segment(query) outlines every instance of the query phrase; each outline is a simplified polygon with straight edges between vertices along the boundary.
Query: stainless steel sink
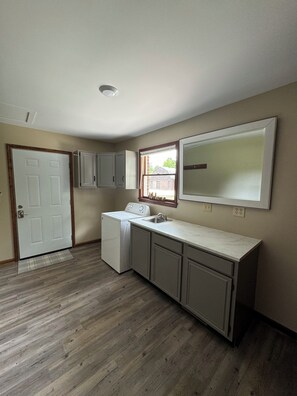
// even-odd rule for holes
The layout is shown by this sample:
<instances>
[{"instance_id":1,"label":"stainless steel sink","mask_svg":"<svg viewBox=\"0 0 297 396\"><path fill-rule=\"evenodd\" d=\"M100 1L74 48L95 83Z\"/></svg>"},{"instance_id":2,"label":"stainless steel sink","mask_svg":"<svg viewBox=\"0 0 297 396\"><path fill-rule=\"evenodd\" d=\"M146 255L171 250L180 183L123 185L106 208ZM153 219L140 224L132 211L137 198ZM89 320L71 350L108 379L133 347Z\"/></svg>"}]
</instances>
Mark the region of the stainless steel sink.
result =
<instances>
[{"instance_id":1,"label":"stainless steel sink","mask_svg":"<svg viewBox=\"0 0 297 396\"><path fill-rule=\"evenodd\" d=\"M145 221L147 221L153 223L162 223L170 221L173 221L170 219L160 218L156 216L148 218L146 218L142 219Z\"/></svg>"}]
</instances>

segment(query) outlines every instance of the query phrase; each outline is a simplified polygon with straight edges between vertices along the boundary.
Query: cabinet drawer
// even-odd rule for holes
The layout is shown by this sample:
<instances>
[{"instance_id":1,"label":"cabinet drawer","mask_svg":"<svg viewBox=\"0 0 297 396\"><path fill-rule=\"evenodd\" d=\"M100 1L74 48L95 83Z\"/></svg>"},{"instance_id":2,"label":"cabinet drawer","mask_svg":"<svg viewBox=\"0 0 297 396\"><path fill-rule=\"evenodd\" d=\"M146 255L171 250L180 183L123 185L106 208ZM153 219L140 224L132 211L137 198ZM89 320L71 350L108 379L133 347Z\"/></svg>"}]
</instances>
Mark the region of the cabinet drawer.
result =
<instances>
[{"instance_id":1,"label":"cabinet drawer","mask_svg":"<svg viewBox=\"0 0 297 396\"><path fill-rule=\"evenodd\" d=\"M234 264L233 262L223 258L212 255L196 248L189 246L188 245L187 250L187 257L200 263L203 264L209 268L213 269L221 273L226 275L233 276L233 270Z\"/></svg>"},{"instance_id":2,"label":"cabinet drawer","mask_svg":"<svg viewBox=\"0 0 297 396\"><path fill-rule=\"evenodd\" d=\"M180 242L167 237L163 236L159 234L153 233L153 243L157 244L170 250L177 253L182 254L182 245L184 245Z\"/></svg>"}]
</instances>

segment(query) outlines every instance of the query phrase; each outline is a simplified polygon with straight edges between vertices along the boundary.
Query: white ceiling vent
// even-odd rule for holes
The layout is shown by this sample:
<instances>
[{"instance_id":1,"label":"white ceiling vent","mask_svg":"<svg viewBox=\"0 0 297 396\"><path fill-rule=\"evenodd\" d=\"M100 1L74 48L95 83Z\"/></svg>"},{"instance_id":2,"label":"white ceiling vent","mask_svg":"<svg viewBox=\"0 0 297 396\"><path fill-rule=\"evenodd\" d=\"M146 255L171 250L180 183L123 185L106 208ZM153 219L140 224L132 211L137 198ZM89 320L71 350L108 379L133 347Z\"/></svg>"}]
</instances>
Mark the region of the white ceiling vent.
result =
<instances>
[{"instance_id":1,"label":"white ceiling vent","mask_svg":"<svg viewBox=\"0 0 297 396\"><path fill-rule=\"evenodd\" d=\"M25 108L0 102L0 122L4 123L20 125L32 125L36 119L37 113Z\"/></svg>"}]
</instances>

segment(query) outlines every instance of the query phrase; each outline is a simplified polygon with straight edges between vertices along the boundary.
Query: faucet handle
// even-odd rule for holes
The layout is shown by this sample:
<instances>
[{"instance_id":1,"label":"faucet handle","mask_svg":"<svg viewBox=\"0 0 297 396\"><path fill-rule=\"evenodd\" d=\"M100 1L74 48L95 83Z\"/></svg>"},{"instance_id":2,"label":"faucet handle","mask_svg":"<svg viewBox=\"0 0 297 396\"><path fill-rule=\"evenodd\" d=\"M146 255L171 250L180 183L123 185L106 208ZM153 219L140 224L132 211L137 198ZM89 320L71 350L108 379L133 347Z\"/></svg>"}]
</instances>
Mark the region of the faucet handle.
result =
<instances>
[{"instance_id":1,"label":"faucet handle","mask_svg":"<svg viewBox=\"0 0 297 396\"><path fill-rule=\"evenodd\" d=\"M162 213L158 213L157 216L157 218L161 219L165 221L167 221L167 216Z\"/></svg>"}]
</instances>

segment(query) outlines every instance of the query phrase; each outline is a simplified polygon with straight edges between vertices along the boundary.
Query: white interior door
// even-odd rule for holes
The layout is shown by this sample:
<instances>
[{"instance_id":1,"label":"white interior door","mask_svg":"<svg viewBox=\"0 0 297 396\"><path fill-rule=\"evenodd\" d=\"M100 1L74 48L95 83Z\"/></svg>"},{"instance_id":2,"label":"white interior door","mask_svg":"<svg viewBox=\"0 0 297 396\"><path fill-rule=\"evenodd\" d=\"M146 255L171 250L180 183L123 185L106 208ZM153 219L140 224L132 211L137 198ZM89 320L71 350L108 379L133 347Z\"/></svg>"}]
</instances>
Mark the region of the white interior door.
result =
<instances>
[{"instance_id":1,"label":"white interior door","mask_svg":"<svg viewBox=\"0 0 297 396\"><path fill-rule=\"evenodd\" d=\"M69 156L65 154L54 153L41 151L13 149L13 161L16 204L19 247L20 259L70 247L72 246L71 229L70 179L69 172Z\"/></svg>"}]
</instances>

